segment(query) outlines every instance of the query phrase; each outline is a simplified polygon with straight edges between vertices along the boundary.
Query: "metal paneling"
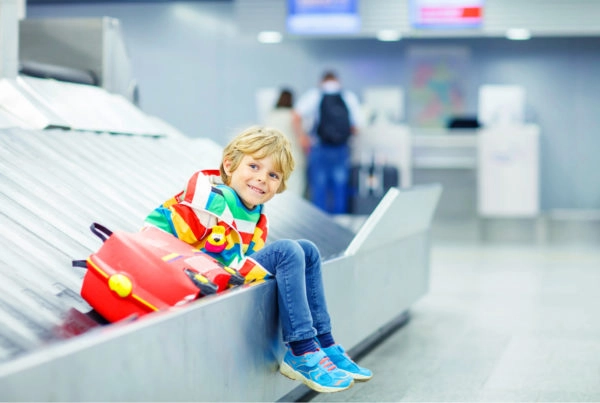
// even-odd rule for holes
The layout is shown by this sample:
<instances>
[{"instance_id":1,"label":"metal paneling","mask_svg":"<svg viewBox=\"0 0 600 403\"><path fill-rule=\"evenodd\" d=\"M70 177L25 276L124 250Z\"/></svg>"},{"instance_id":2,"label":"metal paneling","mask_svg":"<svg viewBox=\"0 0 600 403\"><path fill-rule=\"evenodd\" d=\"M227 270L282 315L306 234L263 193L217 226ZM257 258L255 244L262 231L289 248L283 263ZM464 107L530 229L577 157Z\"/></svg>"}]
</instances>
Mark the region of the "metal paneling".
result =
<instances>
[{"instance_id":1,"label":"metal paneling","mask_svg":"<svg viewBox=\"0 0 600 403\"><path fill-rule=\"evenodd\" d=\"M98 80L101 87L112 93L121 95L134 103L136 82L133 76L131 64L123 36L120 23L117 19L106 17L102 18L64 18L42 19L26 19L19 21L19 61L28 62L35 62L71 68L92 74Z\"/></svg>"},{"instance_id":2,"label":"metal paneling","mask_svg":"<svg viewBox=\"0 0 600 403\"><path fill-rule=\"evenodd\" d=\"M290 238L294 239L309 238L318 245L323 259L331 259L344 253L354 236L353 232L337 223L327 214L319 209L315 208L307 201L298 197L291 193L284 193L277 196L266 205L266 213L269 218L269 239Z\"/></svg>"}]
</instances>

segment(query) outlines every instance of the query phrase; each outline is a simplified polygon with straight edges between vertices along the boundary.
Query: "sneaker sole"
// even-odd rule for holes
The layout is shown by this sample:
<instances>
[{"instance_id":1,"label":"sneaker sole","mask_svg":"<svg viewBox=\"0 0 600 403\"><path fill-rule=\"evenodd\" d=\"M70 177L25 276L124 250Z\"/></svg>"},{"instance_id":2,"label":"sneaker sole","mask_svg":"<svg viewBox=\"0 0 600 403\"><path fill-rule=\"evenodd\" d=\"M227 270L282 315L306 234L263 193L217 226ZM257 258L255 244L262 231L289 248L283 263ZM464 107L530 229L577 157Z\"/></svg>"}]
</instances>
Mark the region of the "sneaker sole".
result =
<instances>
[{"instance_id":1,"label":"sneaker sole","mask_svg":"<svg viewBox=\"0 0 600 403\"><path fill-rule=\"evenodd\" d=\"M342 391L348 389L354 385L354 380L348 386L342 387L329 387L321 385L312 380L307 378L299 372L293 369L288 363L282 362L280 369L280 373L289 378L293 380L301 381L303 383L309 388L318 392L325 393L332 393Z\"/></svg>"},{"instance_id":2,"label":"sneaker sole","mask_svg":"<svg viewBox=\"0 0 600 403\"><path fill-rule=\"evenodd\" d=\"M355 381L360 382L365 382L370 380L373 376L373 375L368 376L357 374L356 374L346 371L348 374L352 376Z\"/></svg>"}]
</instances>

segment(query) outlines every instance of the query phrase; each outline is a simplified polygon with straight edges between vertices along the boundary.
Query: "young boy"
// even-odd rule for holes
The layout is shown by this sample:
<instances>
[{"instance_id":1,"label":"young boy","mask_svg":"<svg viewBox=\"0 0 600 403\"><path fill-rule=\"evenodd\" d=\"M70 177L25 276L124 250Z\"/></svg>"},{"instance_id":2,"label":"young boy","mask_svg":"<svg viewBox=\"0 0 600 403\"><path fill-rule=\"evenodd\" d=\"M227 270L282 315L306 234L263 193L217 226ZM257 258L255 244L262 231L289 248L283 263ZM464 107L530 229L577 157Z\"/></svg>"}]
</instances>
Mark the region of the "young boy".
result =
<instances>
[{"instance_id":1,"label":"young boy","mask_svg":"<svg viewBox=\"0 0 600 403\"><path fill-rule=\"evenodd\" d=\"M263 205L286 188L286 182L294 167L289 141L281 132L271 128L251 127L238 135L225 147L219 171L202 171L194 174L183 191L154 210L146 219L147 224L156 226L213 256L225 265L239 270L247 278L260 278L261 272L274 276L276 280L280 319L284 341L288 348L280 367L280 372L292 379L299 380L317 392L334 392L347 389L357 381L366 381L372 377L372 372L357 365L333 339L323 288L320 256L317 247L308 240L280 240L267 244L267 219L263 212Z\"/></svg>"}]
</instances>

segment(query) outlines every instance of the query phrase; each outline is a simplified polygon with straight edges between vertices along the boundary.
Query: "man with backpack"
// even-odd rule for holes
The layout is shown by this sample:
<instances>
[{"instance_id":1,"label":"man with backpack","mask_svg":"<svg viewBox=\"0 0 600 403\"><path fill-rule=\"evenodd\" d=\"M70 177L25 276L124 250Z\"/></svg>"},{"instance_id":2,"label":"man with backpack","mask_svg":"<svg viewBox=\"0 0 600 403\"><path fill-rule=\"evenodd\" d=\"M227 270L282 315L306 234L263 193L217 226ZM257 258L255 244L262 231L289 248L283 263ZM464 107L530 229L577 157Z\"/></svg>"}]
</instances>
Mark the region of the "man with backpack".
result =
<instances>
[{"instance_id":1,"label":"man with backpack","mask_svg":"<svg viewBox=\"0 0 600 403\"><path fill-rule=\"evenodd\" d=\"M331 214L343 214L347 212L351 152L349 142L350 137L357 132L357 128L360 124L360 104L356 95L350 91L343 89L337 76L333 71L328 71L323 74L319 88L315 88L308 91L299 99L295 107L294 122L294 127L300 137L308 138L305 149L308 154L308 180L310 200L318 207Z\"/></svg>"}]
</instances>

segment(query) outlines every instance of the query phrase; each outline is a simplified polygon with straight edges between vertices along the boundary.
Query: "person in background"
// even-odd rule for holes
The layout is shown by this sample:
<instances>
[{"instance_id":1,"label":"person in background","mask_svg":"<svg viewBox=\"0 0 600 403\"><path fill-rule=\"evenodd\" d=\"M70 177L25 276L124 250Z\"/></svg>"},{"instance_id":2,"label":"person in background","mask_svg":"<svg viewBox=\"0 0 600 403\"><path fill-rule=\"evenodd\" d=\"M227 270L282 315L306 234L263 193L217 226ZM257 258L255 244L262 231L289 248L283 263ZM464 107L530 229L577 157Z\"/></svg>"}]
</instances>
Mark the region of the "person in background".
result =
<instances>
[{"instance_id":1,"label":"person in background","mask_svg":"<svg viewBox=\"0 0 600 403\"><path fill-rule=\"evenodd\" d=\"M287 186L288 191L304 198L306 194L307 178L306 158L310 145L310 140L308 136L295 130L293 126L293 92L287 88L281 89L281 91L275 106L269 113L265 120L265 126L278 129L290 140L292 152L295 163L295 169L289 179Z\"/></svg>"},{"instance_id":2,"label":"person in background","mask_svg":"<svg viewBox=\"0 0 600 403\"><path fill-rule=\"evenodd\" d=\"M146 217L146 225L157 227L209 254L226 266L247 274L265 273L269 278L274 276L277 287L277 308L281 325L283 340L288 348L279 369L283 375L302 382L317 392L335 392L347 389L356 381L367 381L373 376L371 371L356 364L334 340L323 287L320 252L312 241L283 239L267 243L268 226L267 217L264 213L264 204L286 189L287 181L294 168L294 163L289 140L278 129L256 126L247 129L236 136L224 149L219 169L199 171L192 175L183 191L159 206ZM210 247L213 231L225 238L220 250Z\"/></svg>"},{"instance_id":3,"label":"person in background","mask_svg":"<svg viewBox=\"0 0 600 403\"><path fill-rule=\"evenodd\" d=\"M308 183L310 200L321 209L332 214L343 214L347 212L351 153L349 141L352 134L356 134L361 122L360 104L358 98L353 92L343 89L336 73L332 71L327 71L323 74L319 87L311 89L301 96L294 108L294 127L299 136L305 136L307 131L312 143L308 157Z\"/></svg>"}]
</instances>

